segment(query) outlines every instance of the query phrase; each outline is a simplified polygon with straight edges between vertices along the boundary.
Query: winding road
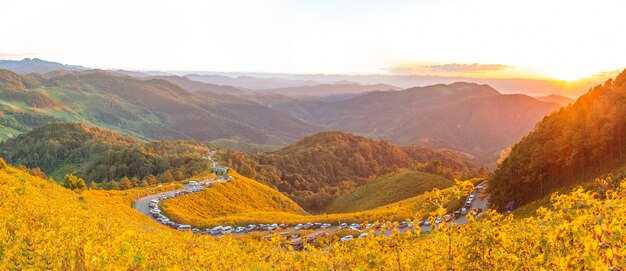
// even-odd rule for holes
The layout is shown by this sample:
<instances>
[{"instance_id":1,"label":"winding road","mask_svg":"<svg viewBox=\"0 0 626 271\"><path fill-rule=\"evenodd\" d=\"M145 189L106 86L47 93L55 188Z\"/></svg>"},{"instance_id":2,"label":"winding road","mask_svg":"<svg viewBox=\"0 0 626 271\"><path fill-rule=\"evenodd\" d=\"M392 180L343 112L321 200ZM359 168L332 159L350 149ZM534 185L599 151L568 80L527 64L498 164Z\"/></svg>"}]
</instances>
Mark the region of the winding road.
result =
<instances>
[{"instance_id":1,"label":"winding road","mask_svg":"<svg viewBox=\"0 0 626 271\"><path fill-rule=\"evenodd\" d=\"M156 219L151 216L149 204L150 204L151 200L156 199L163 195L177 192L193 188L191 185L184 185L186 186L182 189L164 192L143 197L137 200L134 205L134 209L154 220L155 222L159 223ZM476 192L471 192L476 195L473 201L471 207L467 208L468 211L474 208L480 208L486 211L488 202L487 199L481 199ZM467 223L466 216L462 216L452 221L458 225ZM326 229L317 229L318 232L324 231L330 233L340 229L336 225ZM225 182L228 180L220 179L203 180L203 182L208 185L217 182ZM434 223L431 222L432 224L428 226L420 226L420 231L422 232L431 231ZM283 232L291 232L295 233L296 231L293 226L280 231ZM406 227L399 230L402 234L408 230L414 230L410 227ZM385 237L392 234L392 230L389 229L384 232ZM246 232L240 233L233 233L233 235L241 235L246 234ZM381 234L377 229L376 234ZM210 189L209 187L204 189Z\"/></svg>"}]
</instances>

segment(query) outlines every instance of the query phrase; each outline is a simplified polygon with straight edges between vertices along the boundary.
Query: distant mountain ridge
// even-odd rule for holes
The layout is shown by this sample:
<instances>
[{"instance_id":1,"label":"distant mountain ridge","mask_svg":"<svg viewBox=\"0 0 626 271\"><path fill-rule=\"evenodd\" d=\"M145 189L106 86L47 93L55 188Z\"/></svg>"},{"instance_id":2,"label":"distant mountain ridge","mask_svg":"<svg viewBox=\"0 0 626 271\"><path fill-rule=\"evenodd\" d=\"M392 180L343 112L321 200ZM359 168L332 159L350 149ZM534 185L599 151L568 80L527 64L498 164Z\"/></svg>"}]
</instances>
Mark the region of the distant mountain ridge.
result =
<instances>
[{"instance_id":1,"label":"distant mountain ridge","mask_svg":"<svg viewBox=\"0 0 626 271\"><path fill-rule=\"evenodd\" d=\"M232 77L220 75L211 75L187 74L185 77L195 81L219 85L229 85L235 87L246 89L256 90L276 88L291 87L313 86L319 84L313 81L301 80L296 80L281 78L266 78L247 76Z\"/></svg>"},{"instance_id":2,"label":"distant mountain ridge","mask_svg":"<svg viewBox=\"0 0 626 271\"><path fill-rule=\"evenodd\" d=\"M569 104L574 102L576 100L569 97L561 96L562 95L551 94L551 95L536 97L538 100L546 102L553 102L559 104L563 106L567 106Z\"/></svg>"},{"instance_id":3,"label":"distant mountain ridge","mask_svg":"<svg viewBox=\"0 0 626 271\"><path fill-rule=\"evenodd\" d=\"M323 96L343 94L353 94L366 92L377 91L400 90L398 87L386 84L363 85L351 82L338 82L340 83L314 85L310 86L293 87L266 89L262 90L262 92L294 96Z\"/></svg>"},{"instance_id":4,"label":"distant mountain ridge","mask_svg":"<svg viewBox=\"0 0 626 271\"><path fill-rule=\"evenodd\" d=\"M53 71L62 70L66 70L77 71L88 70L85 67L76 65L67 65L56 62L42 60L38 58L25 58L19 61L15 60L0 60L0 69L6 69L15 72L23 74L28 74L33 73L44 74Z\"/></svg>"},{"instance_id":5,"label":"distant mountain ridge","mask_svg":"<svg viewBox=\"0 0 626 271\"><path fill-rule=\"evenodd\" d=\"M2 109L5 118L14 118L25 112L36 114L38 118L46 117L61 120L86 123L113 129L142 138L159 139L184 139L213 140L223 138L235 139L251 143L279 145L294 141L317 129L298 120L287 114L256 103L231 96L200 95L186 90L166 80L160 79L138 79L126 76L119 76L103 71L96 70L83 72L67 71L56 71L43 75L23 75L0 69L0 94L3 98ZM8 125L17 129L19 123L8 121L0 123L0 127ZM60 109L52 108L55 103L65 105ZM22 132L27 130L20 126Z\"/></svg>"},{"instance_id":6,"label":"distant mountain ridge","mask_svg":"<svg viewBox=\"0 0 626 271\"><path fill-rule=\"evenodd\" d=\"M267 104L274 108L289 112L308 123L319 126L372 137L386 139L398 144L418 144L442 148L449 148L469 153L480 158L484 161L495 161L501 150L513 144L531 130L538 121L551 112L559 108L559 104L543 102L526 95L505 95L490 86L471 83L458 82L449 85L441 84L423 87L417 87L399 91L379 91L367 93L336 102L319 102L287 101Z\"/></svg>"}]
</instances>

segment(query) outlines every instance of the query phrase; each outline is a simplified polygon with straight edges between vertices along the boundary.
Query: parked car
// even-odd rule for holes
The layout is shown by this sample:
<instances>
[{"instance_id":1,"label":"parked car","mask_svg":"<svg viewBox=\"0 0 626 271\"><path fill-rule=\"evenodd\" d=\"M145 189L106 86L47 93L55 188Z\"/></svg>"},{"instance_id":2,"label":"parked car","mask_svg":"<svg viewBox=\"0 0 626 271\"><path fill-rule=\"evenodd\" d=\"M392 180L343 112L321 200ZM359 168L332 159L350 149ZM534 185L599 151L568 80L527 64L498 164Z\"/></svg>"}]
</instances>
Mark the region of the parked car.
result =
<instances>
[{"instance_id":1,"label":"parked car","mask_svg":"<svg viewBox=\"0 0 626 271\"><path fill-rule=\"evenodd\" d=\"M443 220L443 218L439 217L437 219L436 217L435 224L438 224L442 222Z\"/></svg>"},{"instance_id":2,"label":"parked car","mask_svg":"<svg viewBox=\"0 0 626 271\"><path fill-rule=\"evenodd\" d=\"M235 233L241 233L245 232L246 228L241 226L239 228L238 226L235 230Z\"/></svg>"},{"instance_id":3,"label":"parked car","mask_svg":"<svg viewBox=\"0 0 626 271\"><path fill-rule=\"evenodd\" d=\"M313 224L312 228L315 229L319 229L322 225L322 223L313 223Z\"/></svg>"},{"instance_id":4,"label":"parked car","mask_svg":"<svg viewBox=\"0 0 626 271\"><path fill-rule=\"evenodd\" d=\"M423 225L428 226L432 225L431 224L429 220L427 220L429 219L425 220Z\"/></svg>"},{"instance_id":5,"label":"parked car","mask_svg":"<svg viewBox=\"0 0 626 271\"><path fill-rule=\"evenodd\" d=\"M409 225L407 221L403 221L398 224L398 228L400 228L400 229L408 227Z\"/></svg>"},{"instance_id":6,"label":"parked car","mask_svg":"<svg viewBox=\"0 0 626 271\"><path fill-rule=\"evenodd\" d=\"M461 211L459 210L457 210L453 212L453 219L456 219L460 217L461 215Z\"/></svg>"},{"instance_id":7,"label":"parked car","mask_svg":"<svg viewBox=\"0 0 626 271\"><path fill-rule=\"evenodd\" d=\"M294 228L294 230L299 230L303 228L303 225L301 224L297 224Z\"/></svg>"},{"instance_id":8,"label":"parked car","mask_svg":"<svg viewBox=\"0 0 626 271\"><path fill-rule=\"evenodd\" d=\"M200 229L196 228L192 228L191 231L193 233L200 233Z\"/></svg>"},{"instance_id":9,"label":"parked car","mask_svg":"<svg viewBox=\"0 0 626 271\"><path fill-rule=\"evenodd\" d=\"M373 227L375 225L371 223L369 223L366 225L366 229L369 229Z\"/></svg>"},{"instance_id":10,"label":"parked car","mask_svg":"<svg viewBox=\"0 0 626 271\"><path fill-rule=\"evenodd\" d=\"M234 227L228 226L224 227L222 229L222 234L225 234L232 233L234 229L232 228Z\"/></svg>"},{"instance_id":11,"label":"parked car","mask_svg":"<svg viewBox=\"0 0 626 271\"><path fill-rule=\"evenodd\" d=\"M354 239L354 236L350 235L349 235L342 237L340 240L340 242L344 242L349 241Z\"/></svg>"},{"instance_id":12,"label":"parked car","mask_svg":"<svg viewBox=\"0 0 626 271\"><path fill-rule=\"evenodd\" d=\"M467 213L467 208L462 208L461 211L461 215L466 215Z\"/></svg>"},{"instance_id":13,"label":"parked car","mask_svg":"<svg viewBox=\"0 0 626 271\"><path fill-rule=\"evenodd\" d=\"M328 223L323 223L325 224L322 224L320 228L322 229L326 229L331 227L332 225Z\"/></svg>"},{"instance_id":14,"label":"parked car","mask_svg":"<svg viewBox=\"0 0 626 271\"><path fill-rule=\"evenodd\" d=\"M418 224L419 226L423 226L425 224L425 220L420 220Z\"/></svg>"},{"instance_id":15,"label":"parked car","mask_svg":"<svg viewBox=\"0 0 626 271\"><path fill-rule=\"evenodd\" d=\"M278 228L285 229L289 227L287 224L286 224L283 223L278 225L280 227Z\"/></svg>"},{"instance_id":16,"label":"parked car","mask_svg":"<svg viewBox=\"0 0 626 271\"><path fill-rule=\"evenodd\" d=\"M249 224L251 225L248 225L246 229L248 232L251 231L256 230L257 226L253 224Z\"/></svg>"},{"instance_id":17,"label":"parked car","mask_svg":"<svg viewBox=\"0 0 626 271\"><path fill-rule=\"evenodd\" d=\"M365 232L366 233L362 233L357 237L359 238L363 238L367 236L369 234Z\"/></svg>"},{"instance_id":18,"label":"parked car","mask_svg":"<svg viewBox=\"0 0 626 271\"><path fill-rule=\"evenodd\" d=\"M444 217L444 221L449 222L451 219L451 215L447 214L449 215L445 215Z\"/></svg>"},{"instance_id":19,"label":"parked car","mask_svg":"<svg viewBox=\"0 0 626 271\"><path fill-rule=\"evenodd\" d=\"M348 227L347 223L342 223L337 227L340 229L344 229Z\"/></svg>"},{"instance_id":20,"label":"parked car","mask_svg":"<svg viewBox=\"0 0 626 271\"><path fill-rule=\"evenodd\" d=\"M217 226L215 227L210 230L210 234L213 235L217 235L222 234L222 231L223 227L221 226Z\"/></svg>"}]
</instances>

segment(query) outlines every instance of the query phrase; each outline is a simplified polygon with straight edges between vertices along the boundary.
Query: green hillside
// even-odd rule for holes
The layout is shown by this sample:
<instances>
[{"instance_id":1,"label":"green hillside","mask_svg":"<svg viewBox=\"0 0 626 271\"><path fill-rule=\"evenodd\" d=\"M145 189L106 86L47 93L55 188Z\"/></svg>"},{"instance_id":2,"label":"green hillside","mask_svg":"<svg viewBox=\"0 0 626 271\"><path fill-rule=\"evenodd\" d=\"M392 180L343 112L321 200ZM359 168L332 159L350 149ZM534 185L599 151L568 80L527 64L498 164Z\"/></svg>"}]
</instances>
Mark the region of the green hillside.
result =
<instances>
[{"instance_id":1,"label":"green hillside","mask_svg":"<svg viewBox=\"0 0 626 271\"><path fill-rule=\"evenodd\" d=\"M382 176L339 196L334 200L325 208L324 212L329 213L337 213L354 212L368 210L410 198L424 193L430 191L435 188L441 189L453 186L455 181L440 176L419 171L406 171L399 173Z\"/></svg>"},{"instance_id":2,"label":"green hillside","mask_svg":"<svg viewBox=\"0 0 626 271\"><path fill-rule=\"evenodd\" d=\"M312 127L286 114L256 103L226 95L209 96L192 93L168 81L160 79L141 80L126 76L118 76L102 71L73 72L65 71L52 72L44 75L21 75L5 70L0 70L0 120L0 134L7 138L26 131L47 122L59 120L89 124L114 130L145 139L183 139L212 140L222 138L229 138L257 144L276 144L283 145L296 140L313 131ZM32 121L25 121L25 115L30 117Z\"/></svg>"},{"instance_id":3,"label":"green hillside","mask_svg":"<svg viewBox=\"0 0 626 271\"><path fill-rule=\"evenodd\" d=\"M161 141L143 142L129 136L124 136L108 130L79 124L54 122L34 129L17 137L0 142L0 155L10 162L16 164L20 164L31 168L38 167L59 181L68 173L72 173L84 178L89 182L105 183L112 188L117 188L110 180L120 181L123 177L145 179L149 182L154 182L153 176L158 177L158 181L166 181L179 180L197 175L209 167L209 162L201 158L209 151L208 147L193 141Z\"/></svg>"}]
</instances>

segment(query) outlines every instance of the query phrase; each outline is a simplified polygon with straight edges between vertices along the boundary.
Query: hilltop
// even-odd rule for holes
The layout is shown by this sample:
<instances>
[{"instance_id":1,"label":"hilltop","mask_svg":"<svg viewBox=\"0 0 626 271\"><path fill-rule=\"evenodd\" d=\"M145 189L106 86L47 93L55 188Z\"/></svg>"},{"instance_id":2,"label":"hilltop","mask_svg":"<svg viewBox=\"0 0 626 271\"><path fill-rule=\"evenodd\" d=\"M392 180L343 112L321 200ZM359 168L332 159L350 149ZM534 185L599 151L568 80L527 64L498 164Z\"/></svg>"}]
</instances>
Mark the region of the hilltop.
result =
<instances>
[{"instance_id":1,"label":"hilltop","mask_svg":"<svg viewBox=\"0 0 626 271\"><path fill-rule=\"evenodd\" d=\"M462 154L456 152L409 146L403 147L392 144L386 141L376 140L335 131L314 134L275 152L267 153L260 153L249 156L232 151L227 152L223 160L243 175L256 179L271 186L288 195L307 211L320 211L334 198L344 192L365 184L372 177L392 172L400 168L421 167L430 167L438 174L446 174L451 178L456 177L460 179L479 175L483 173L476 162Z\"/></svg>"},{"instance_id":2,"label":"hilltop","mask_svg":"<svg viewBox=\"0 0 626 271\"><path fill-rule=\"evenodd\" d=\"M626 99L626 70L615 78L593 88L583 95L575 102L543 119L534 130L513 147L509 155L498 167L489 181L488 190L492 207L499 210L504 209L508 202L513 201L519 206L541 198L560 188L573 186L618 170L626 160L626 144L623 144L626 128L626 106L622 101Z\"/></svg>"}]
</instances>

